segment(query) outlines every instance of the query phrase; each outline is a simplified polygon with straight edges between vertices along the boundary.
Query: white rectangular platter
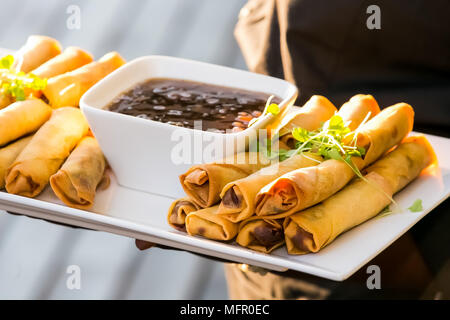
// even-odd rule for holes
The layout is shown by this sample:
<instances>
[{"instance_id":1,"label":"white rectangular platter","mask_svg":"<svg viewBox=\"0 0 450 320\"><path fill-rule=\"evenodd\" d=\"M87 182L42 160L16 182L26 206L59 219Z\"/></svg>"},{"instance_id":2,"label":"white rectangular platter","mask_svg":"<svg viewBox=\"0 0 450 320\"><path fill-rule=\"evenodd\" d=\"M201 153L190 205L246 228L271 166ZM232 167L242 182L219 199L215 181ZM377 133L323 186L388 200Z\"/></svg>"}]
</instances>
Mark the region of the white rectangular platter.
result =
<instances>
[{"instance_id":1,"label":"white rectangular platter","mask_svg":"<svg viewBox=\"0 0 450 320\"><path fill-rule=\"evenodd\" d=\"M67 207L58 200L49 187L38 197L33 199L15 195L0 191L0 209L35 217L86 228L113 233L224 259L258 266L279 271L289 269L307 273L333 280L341 281L346 279L387 247L450 195L450 139L427 135L436 152L439 160L439 166L425 172L394 197L404 211L380 218L375 218L347 232L339 237L331 244L318 253L299 256L289 256L284 247L278 249L271 254L262 254L239 246L233 243L224 243L191 236L173 229L166 222L167 211L173 199L130 189L119 186L112 175L112 185L108 189L98 192L91 212ZM406 209L418 198L423 200L423 211L413 213ZM174 185L179 182L173 181Z\"/></svg>"}]
</instances>

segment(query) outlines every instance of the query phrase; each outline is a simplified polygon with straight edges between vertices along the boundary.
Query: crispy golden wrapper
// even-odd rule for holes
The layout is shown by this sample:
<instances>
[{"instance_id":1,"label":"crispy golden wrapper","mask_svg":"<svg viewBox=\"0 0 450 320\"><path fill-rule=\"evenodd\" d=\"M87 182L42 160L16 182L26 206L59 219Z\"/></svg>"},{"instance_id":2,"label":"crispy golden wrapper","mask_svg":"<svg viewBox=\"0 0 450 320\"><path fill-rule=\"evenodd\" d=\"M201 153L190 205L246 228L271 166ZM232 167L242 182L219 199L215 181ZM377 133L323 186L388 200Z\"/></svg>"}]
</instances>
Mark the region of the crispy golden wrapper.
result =
<instances>
[{"instance_id":1,"label":"crispy golden wrapper","mask_svg":"<svg viewBox=\"0 0 450 320\"><path fill-rule=\"evenodd\" d=\"M285 242L282 224L283 219L277 220L267 219L254 216L241 222L238 234L235 241L240 245L259 252L268 253L283 245Z\"/></svg>"},{"instance_id":2,"label":"crispy golden wrapper","mask_svg":"<svg viewBox=\"0 0 450 320\"><path fill-rule=\"evenodd\" d=\"M219 215L216 214L218 206L211 207L192 212L188 214L185 220L186 226L186 230L189 235L198 235L209 239L225 241L232 240L236 235L238 231L238 224L233 223Z\"/></svg>"},{"instance_id":3,"label":"crispy golden wrapper","mask_svg":"<svg viewBox=\"0 0 450 320\"><path fill-rule=\"evenodd\" d=\"M8 168L14 161L20 153L31 140L32 136L27 136L16 141L4 147L0 148L0 189L3 189L5 186L5 178L6 172Z\"/></svg>"},{"instance_id":4,"label":"crispy golden wrapper","mask_svg":"<svg viewBox=\"0 0 450 320\"><path fill-rule=\"evenodd\" d=\"M368 115L368 119L370 119L377 115L380 111L379 105L372 95L357 94L348 101L341 106L338 113L342 118L349 128L353 131L357 129Z\"/></svg>"},{"instance_id":5,"label":"crispy golden wrapper","mask_svg":"<svg viewBox=\"0 0 450 320\"><path fill-rule=\"evenodd\" d=\"M256 214L260 216L271 216L272 219L285 217L323 201L344 187L356 174L345 161L329 159L316 166L295 170L283 175L261 189L256 198ZM401 142L412 129L414 113L411 107L403 102L385 109L358 129L358 145L363 146L366 151L364 158L353 157L354 164L360 169L369 165L397 144Z\"/></svg>"},{"instance_id":6,"label":"crispy golden wrapper","mask_svg":"<svg viewBox=\"0 0 450 320\"><path fill-rule=\"evenodd\" d=\"M5 108L0 110L0 146L4 145L34 131L38 130L50 117L53 109L40 99L30 99L28 100L15 102Z\"/></svg>"},{"instance_id":7,"label":"crispy golden wrapper","mask_svg":"<svg viewBox=\"0 0 450 320\"><path fill-rule=\"evenodd\" d=\"M371 167L367 168L365 178L371 182L369 183L361 179L356 179L340 191L318 205L299 212L287 217L284 224L285 230L285 238L289 254L304 254L310 252L316 252L331 242L338 236L347 230L362 223L375 216L390 203L389 197L396 193L418 176L422 170L435 161L434 151L424 136L407 138L401 145L381 159L374 163Z\"/></svg>"},{"instance_id":8,"label":"crispy golden wrapper","mask_svg":"<svg viewBox=\"0 0 450 320\"><path fill-rule=\"evenodd\" d=\"M198 210L201 208L197 204L189 199L190 198L184 197L186 198L181 198L174 201L171 205L168 211L167 220L169 224L174 228L181 231L186 231L185 222L186 216L190 213Z\"/></svg>"},{"instance_id":9,"label":"crispy golden wrapper","mask_svg":"<svg viewBox=\"0 0 450 320\"><path fill-rule=\"evenodd\" d=\"M80 99L85 92L96 83L104 77L124 64L125 60L116 52L110 52L102 57L100 60L92 62L72 71L53 77L48 80L47 85L44 89L43 93L53 108L58 108L67 106L71 106L75 107L79 105Z\"/></svg>"},{"instance_id":10,"label":"crispy golden wrapper","mask_svg":"<svg viewBox=\"0 0 450 320\"><path fill-rule=\"evenodd\" d=\"M31 35L27 40L24 46L21 47L14 56L15 56L14 63L13 67L17 70L27 73L35 69L47 61L61 53L61 46L58 41L52 38L46 36L36 35Z\"/></svg>"},{"instance_id":11,"label":"crispy golden wrapper","mask_svg":"<svg viewBox=\"0 0 450 320\"><path fill-rule=\"evenodd\" d=\"M6 176L6 190L10 193L31 197L37 196L44 188L47 184L51 175L57 172L60 167L80 140L88 133L88 123L79 109L70 107L66 107L56 110L54 110L50 119L40 128L7 171Z\"/></svg>"},{"instance_id":12,"label":"crispy golden wrapper","mask_svg":"<svg viewBox=\"0 0 450 320\"><path fill-rule=\"evenodd\" d=\"M309 131L317 130L322 124L333 116L337 111L336 107L326 98L318 95L314 95L301 107L292 107L290 111L280 120L279 129L280 140L292 148L294 147L295 140L292 136L291 131L297 127L301 127Z\"/></svg>"},{"instance_id":13,"label":"crispy golden wrapper","mask_svg":"<svg viewBox=\"0 0 450 320\"><path fill-rule=\"evenodd\" d=\"M81 140L60 169L55 174L50 177L50 184L55 194L68 206L80 209L89 209L93 204L97 188L100 183L105 177L104 173L106 165L106 161L98 143L94 137L86 136Z\"/></svg>"},{"instance_id":14,"label":"crispy golden wrapper","mask_svg":"<svg viewBox=\"0 0 450 320\"><path fill-rule=\"evenodd\" d=\"M247 176L271 164L270 160L266 159L256 152L245 152L235 155L233 155L217 162L202 164L193 166L185 173L179 176L180 182L186 194L202 208L209 207L217 203L220 199L220 194L224 186L231 182Z\"/></svg>"},{"instance_id":15,"label":"crispy golden wrapper","mask_svg":"<svg viewBox=\"0 0 450 320\"><path fill-rule=\"evenodd\" d=\"M310 154L303 155L296 155L279 163L276 163L271 166L262 169L248 176L229 183L222 189L221 196L222 200L217 213L222 215L226 218L233 222L238 222L248 218L254 214L255 210L255 198L257 194L264 186L286 173L301 168L318 165L322 161L322 157Z\"/></svg>"}]
</instances>

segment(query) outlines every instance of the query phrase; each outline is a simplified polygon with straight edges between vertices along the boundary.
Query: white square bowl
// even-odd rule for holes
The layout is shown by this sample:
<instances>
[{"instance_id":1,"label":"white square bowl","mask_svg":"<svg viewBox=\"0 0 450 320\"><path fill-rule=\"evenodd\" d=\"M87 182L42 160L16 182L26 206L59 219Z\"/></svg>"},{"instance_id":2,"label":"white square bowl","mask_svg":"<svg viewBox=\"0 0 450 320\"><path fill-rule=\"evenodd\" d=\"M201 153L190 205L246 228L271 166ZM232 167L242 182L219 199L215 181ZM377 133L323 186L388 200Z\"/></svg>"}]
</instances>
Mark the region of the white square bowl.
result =
<instances>
[{"instance_id":1,"label":"white square bowl","mask_svg":"<svg viewBox=\"0 0 450 320\"><path fill-rule=\"evenodd\" d=\"M85 93L80 102L80 107L88 122L120 184L126 187L175 198L183 196L184 193L179 183L178 176L186 171L195 163L202 162L202 157L198 157L193 148L195 141L213 141L217 143L229 144L242 138L253 139L257 130L262 128L276 118L269 113L252 126L240 132L226 134L178 127L168 124L113 112L105 109L116 97L140 83L153 78L164 78L195 81L209 84L272 94L282 99L279 105L282 112L293 104L298 94L297 88L286 81L267 76L231 68L184 59L162 56L145 56L127 63L104 78ZM182 141L192 141L192 161L175 162L172 154L180 142L180 136ZM240 145L235 151L243 151L244 146Z\"/></svg>"}]
</instances>

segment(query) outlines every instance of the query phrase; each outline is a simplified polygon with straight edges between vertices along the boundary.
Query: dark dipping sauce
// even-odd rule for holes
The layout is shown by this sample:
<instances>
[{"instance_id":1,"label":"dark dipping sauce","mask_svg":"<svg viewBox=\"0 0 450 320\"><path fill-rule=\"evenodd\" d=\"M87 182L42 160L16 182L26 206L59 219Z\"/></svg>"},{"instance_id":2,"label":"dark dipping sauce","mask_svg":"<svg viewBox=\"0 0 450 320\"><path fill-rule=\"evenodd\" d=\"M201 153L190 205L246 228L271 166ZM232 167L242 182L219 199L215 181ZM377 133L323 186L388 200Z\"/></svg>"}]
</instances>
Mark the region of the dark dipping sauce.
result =
<instances>
[{"instance_id":1,"label":"dark dipping sauce","mask_svg":"<svg viewBox=\"0 0 450 320\"><path fill-rule=\"evenodd\" d=\"M214 129L224 133L228 130L239 131L248 127L248 123L252 118L260 116L270 95L268 94L189 81L173 79L152 79L139 84L117 97L106 108L111 111L170 124L187 128L194 128L194 121L202 119L202 130ZM275 96L271 102L278 103L282 100Z\"/></svg>"}]
</instances>

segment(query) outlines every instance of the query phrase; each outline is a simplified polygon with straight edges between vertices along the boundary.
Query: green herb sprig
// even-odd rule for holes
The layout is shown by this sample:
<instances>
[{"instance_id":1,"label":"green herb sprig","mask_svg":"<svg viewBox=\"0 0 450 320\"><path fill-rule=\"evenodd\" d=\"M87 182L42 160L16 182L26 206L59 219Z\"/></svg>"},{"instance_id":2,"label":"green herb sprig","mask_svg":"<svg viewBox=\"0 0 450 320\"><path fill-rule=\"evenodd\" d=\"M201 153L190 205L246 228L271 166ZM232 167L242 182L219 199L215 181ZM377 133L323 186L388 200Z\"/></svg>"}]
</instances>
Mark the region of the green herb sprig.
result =
<instances>
[{"instance_id":1,"label":"green herb sprig","mask_svg":"<svg viewBox=\"0 0 450 320\"><path fill-rule=\"evenodd\" d=\"M280 153L280 160L300 153L304 154L306 152L313 153L321 156L325 160L333 159L345 162L352 170L356 176L380 191L393 203L396 204L395 200L381 188L364 177L352 160L353 156L362 158L366 153L365 148L358 146L357 141L358 133L364 124L370 117L370 112L366 117L361 123L353 132L339 115L335 114L317 130L313 131L309 131L303 128L297 127L292 130L292 136L297 140L296 145L296 149ZM353 138L347 142L350 135Z\"/></svg>"},{"instance_id":2,"label":"green herb sprig","mask_svg":"<svg viewBox=\"0 0 450 320\"><path fill-rule=\"evenodd\" d=\"M310 131L300 127L294 128L292 131L292 135L296 141L296 149L290 150L280 150L280 160L284 160L288 157L301 153L308 152L317 154L321 156L326 160L331 159L342 160L350 164L352 168L356 168L351 160L352 157L363 157L365 154L365 149L361 147L357 146L357 140L353 138L350 144L344 143L344 140L351 132L350 128L345 124L341 116L336 114L321 126L318 130Z\"/></svg>"},{"instance_id":3,"label":"green herb sprig","mask_svg":"<svg viewBox=\"0 0 450 320\"><path fill-rule=\"evenodd\" d=\"M300 127L294 128L291 133L296 142L296 148L291 150L281 149L277 152L271 150L272 141L266 141L263 148L258 148L267 156L274 158L278 157L281 162L297 154L301 154L306 157L306 153L312 153L320 156L325 160L331 159L343 161L352 169L356 176L380 191L391 201L396 211L401 210L399 206L394 199L381 188L364 177L356 165L352 161L352 157L364 157L366 153L365 149L357 145L358 133L370 117L370 112L359 126L353 132L344 121L341 116L336 114L323 124L318 130L310 131ZM419 212L423 210L421 199L418 199L407 209L412 212ZM383 217L391 214L395 211L388 205L377 217ZM266 107L270 105L270 101L267 102ZM273 139L279 139L278 134ZM347 139L350 135L351 139Z\"/></svg>"},{"instance_id":4,"label":"green herb sprig","mask_svg":"<svg viewBox=\"0 0 450 320\"><path fill-rule=\"evenodd\" d=\"M406 210L404 210L397 205L396 205L392 210L391 205L389 205L383 209L379 214L377 218L387 217L386 216L396 213L404 212ZM423 211L422 199L416 199L411 206L407 208L410 212L419 212Z\"/></svg>"},{"instance_id":5,"label":"green herb sprig","mask_svg":"<svg viewBox=\"0 0 450 320\"><path fill-rule=\"evenodd\" d=\"M263 115L271 114L275 116L279 114L280 110L279 105L275 103L272 103L272 101L274 97L274 95L271 95L266 102L266 104L262 114Z\"/></svg>"},{"instance_id":6,"label":"green herb sprig","mask_svg":"<svg viewBox=\"0 0 450 320\"><path fill-rule=\"evenodd\" d=\"M0 82L1 94L8 95L12 97L18 101L22 101L26 99L26 89L34 90L37 91L42 90L46 87L47 83L47 79L42 79L35 75L31 73L25 73L21 71L16 71L13 66L14 64L14 58L11 54L0 58Z\"/></svg>"},{"instance_id":7,"label":"green herb sprig","mask_svg":"<svg viewBox=\"0 0 450 320\"><path fill-rule=\"evenodd\" d=\"M423 211L422 199L416 199L414 203L408 208L409 211L414 212L419 212Z\"/></svg>"},{"instance_id":8,"label":"green herb sprig","mask_svg":"<svg viewBox=\"0 0 450 320\"><path fill-rule=\"evenodd\" d=\"M279 105L271 102L274 97L272 94L267 100L266 103L265 107L260 117L253 118L249 123L248 126L249 127L253 125L260 119L264 116L268 114L272 114L274 116L278 115L280 112L281 111Z\"/></svg>"}]
</instances>

